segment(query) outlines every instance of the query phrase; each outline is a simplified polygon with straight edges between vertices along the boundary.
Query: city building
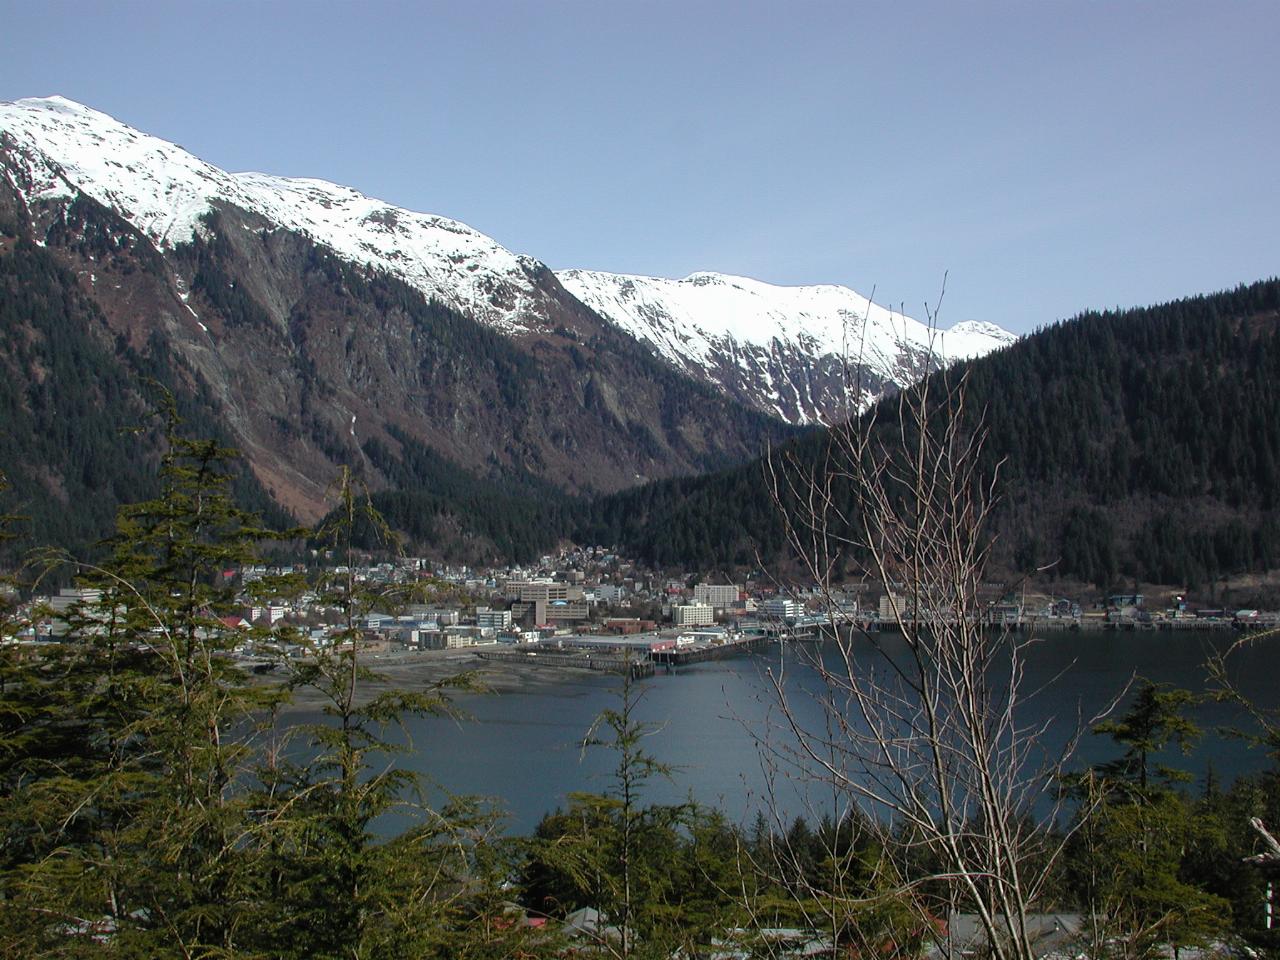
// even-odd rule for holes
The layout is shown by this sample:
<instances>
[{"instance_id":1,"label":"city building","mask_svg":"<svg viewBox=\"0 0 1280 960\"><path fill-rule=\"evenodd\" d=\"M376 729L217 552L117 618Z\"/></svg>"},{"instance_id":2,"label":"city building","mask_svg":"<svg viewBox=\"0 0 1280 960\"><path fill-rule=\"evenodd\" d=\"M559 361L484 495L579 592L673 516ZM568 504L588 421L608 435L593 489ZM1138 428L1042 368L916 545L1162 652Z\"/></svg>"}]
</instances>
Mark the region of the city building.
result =
<instances>
[{"instance_id":1,"label":"city building","mask_svg":"<svg viewBox=\"0 0 1280 960\"><path fill-rule=\"evenodd\" d=\"M105 614L101 607L101 590L82 588L62 588L57 596L48 599L48 605L54 613L50 626L50 633L54 636L65 636L71 629L70 619L81 618L82 622L88 620L105 620Z\"/></svg>"},{"instance_id":2,"label":"city building","mask_svg":"<svg viewBox=\"0 0 1280 960\"><path fill-rule=\"evenodd\" d=\"M540 601L554 601L558 600L579 601L585 597L582 587L565 583L541 580L536 581L520 580L512 580L505 585L505 594L507 599L527 603Z\"/></svg>"},{"instance_id":3,"label":"city building","mask_svg":"<svg viewBox=\"0 0 1280 960\"><path fill-rule=\"evenodd\" d=\"M598 601L606 603L618 603L622 601L626 594L626 587L613 584L600 584L593 589L595 597Z\"/></svg>"},{"instance_id":4,"label":"city building","mask_svg":"<svg viewBox=\"0 0 1280 960\"><path fill-rule=\"evenodd\" d=\"M513 621L512 612L508 610L494 610L486 608L478 608L476 614L477 625L482 628L491 628L497 630L505 630L511 627Z\"/></svg>"},{"instance_id":5,"label":"city building","mask_svg":"<svg viewBox=\"0 0 1280 960\"><path fill-rule=\"evenodd\" d=\"M705 604L718 609L725 609L738 606L741 593L740 585L722 585L701 583L694 586L693 597L695 603Z\"/></svg>"},{"instance_id":6,"label":"city building","mask_svg":"<svg viewBox=\"0 0 1280 960\"><path fill-rule=\"evenodd\" d=\"M803 605L796 601L788 598L776 597L766 601L763 608L764 616L768 619L780 621L794 621L803 615L804 610Z\"/></svg>"},{"instance_id":7,"label":"city building","mask_svg":"<svg viewBox=\"0 0 1280 960\"><path fill-rule=\"evenodd\" d=\"M672 607L673 622L678 626L686 626L709 625L714 623L714 608L706 604L695 603L688 605L676 605Z\"/></svg>"}]
</instances>

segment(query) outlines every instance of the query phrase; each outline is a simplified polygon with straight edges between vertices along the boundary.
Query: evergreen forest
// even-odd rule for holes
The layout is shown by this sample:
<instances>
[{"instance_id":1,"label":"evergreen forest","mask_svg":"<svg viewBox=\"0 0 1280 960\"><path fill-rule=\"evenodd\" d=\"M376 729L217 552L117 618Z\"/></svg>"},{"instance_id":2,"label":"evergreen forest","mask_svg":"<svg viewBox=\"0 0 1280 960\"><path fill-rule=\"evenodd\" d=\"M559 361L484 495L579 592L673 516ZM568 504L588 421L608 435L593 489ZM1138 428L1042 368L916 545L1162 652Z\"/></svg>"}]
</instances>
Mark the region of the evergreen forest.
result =
<instances>
[{"instance_id":1,"label":"evergreen forest","mask_svg":"<svg viewBox=\"0 0 1280 960\"><path fill-rule=\"evenodd\" d=\"M964 415L972 431L985 430L984 469L992 477L998 468L1002 501L996 523L998 565L1012 576L1045 567L1048 575L1108 588L1137 581L1204 588L1231 574L1275 569L1280 524L1280 281L1274 279L1223 292L1141 309L1092 312L1051 325L995 354L934 374L934 392L964 380ZM597 499L578 515L575 540L615 545L653 565L700 569L776 562L785 550L784 518L775 499L766 460L707 476L668 481ZM805 437L775 452L771 460L811 472L830 457L838 429ZM894 443L899 423L898 400L890 397L873 408L859 425ZM851 491L835 490L835 496L851 504Z\"/></svg>"}]
</instances>

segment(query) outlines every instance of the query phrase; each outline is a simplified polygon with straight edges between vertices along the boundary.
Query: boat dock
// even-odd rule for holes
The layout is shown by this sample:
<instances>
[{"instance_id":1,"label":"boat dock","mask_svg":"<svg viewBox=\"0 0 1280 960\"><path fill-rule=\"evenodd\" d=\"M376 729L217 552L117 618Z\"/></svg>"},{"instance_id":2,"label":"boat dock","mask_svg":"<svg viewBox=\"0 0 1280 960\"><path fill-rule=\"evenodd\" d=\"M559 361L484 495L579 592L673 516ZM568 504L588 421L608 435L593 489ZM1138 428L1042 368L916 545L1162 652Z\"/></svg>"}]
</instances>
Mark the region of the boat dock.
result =
<instances>
[{"instance_id":1,"label":"boat dock","mask_svg":"<svg viewBox=\"0 0 1280 960\"><path fill-rule=\"evenodd\" d=\"M628 670L636 678L653 676L659 666L669 673L679 667L753 652L764 648L773 639L765 633L751 633L678 643L672 638L655 645L649 636L638 638L606 637L578 637L564 640L557 644L539 644L537 648L474 649L472 654L481 660L543 667L584 669L625 674Z\"/></svg>"}]
</instances>

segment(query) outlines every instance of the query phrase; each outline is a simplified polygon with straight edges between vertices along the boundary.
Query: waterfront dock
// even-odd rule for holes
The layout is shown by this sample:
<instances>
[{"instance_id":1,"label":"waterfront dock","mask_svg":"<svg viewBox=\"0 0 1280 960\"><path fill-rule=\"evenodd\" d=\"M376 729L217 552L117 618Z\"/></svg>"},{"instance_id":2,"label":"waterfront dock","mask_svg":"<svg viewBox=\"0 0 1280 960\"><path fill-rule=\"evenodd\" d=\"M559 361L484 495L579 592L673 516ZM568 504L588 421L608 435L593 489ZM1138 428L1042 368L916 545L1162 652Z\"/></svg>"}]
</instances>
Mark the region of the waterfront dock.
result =
<instances>
[{"instance_id":1,"label":"waterfront dock","mask_svg":"<svg viewBox=\"0 0 1280 960\"><path fill-rule=\"evenodd\" d=\"M473 649L474 656L485 661L543 667L570 668L621 673L629 671L635 678L652 676L659 666L670 672L679 667L748 653L762 649L772 640L764 634L749 634L716 641L697 641L690 644L659 649L619 649L601 645L586 649L543 646L538 650L516 649Z\"/></svg>"},{"instance_id":2,"label":"waterfront dock","mask_svg":"<svg viewBox=\"0 0 1280 960\"><path fill-rule=\"evenodd\" d=\"M763 649L771 639L763 634L728 638L718 643L697 643L685 646L653 651L650 655L652 661L669 669L690 664L723 658Z\"/></svg>"}]
</instances>

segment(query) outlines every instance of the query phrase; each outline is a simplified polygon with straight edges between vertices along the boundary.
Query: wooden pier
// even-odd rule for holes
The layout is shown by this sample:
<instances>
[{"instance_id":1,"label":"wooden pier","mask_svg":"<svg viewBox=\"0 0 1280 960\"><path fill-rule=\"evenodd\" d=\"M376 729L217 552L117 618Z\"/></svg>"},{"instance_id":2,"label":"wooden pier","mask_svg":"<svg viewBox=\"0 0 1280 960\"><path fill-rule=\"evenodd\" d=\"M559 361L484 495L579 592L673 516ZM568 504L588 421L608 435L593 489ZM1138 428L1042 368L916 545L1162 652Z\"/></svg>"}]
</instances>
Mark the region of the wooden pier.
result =
<instances>
[{"instance_id":1,"label":"wooden pier","mask_svg":"<svg viewBox=\"0 0 1280 960\"><path fill-rule=\"evenodd\" d=\"M831 633L831 627L827 621L790 625L774 622L766 623L764 627L766 636L771 640L790 641L815 641L823 639Z\"/></svg>"}]
</instances>

